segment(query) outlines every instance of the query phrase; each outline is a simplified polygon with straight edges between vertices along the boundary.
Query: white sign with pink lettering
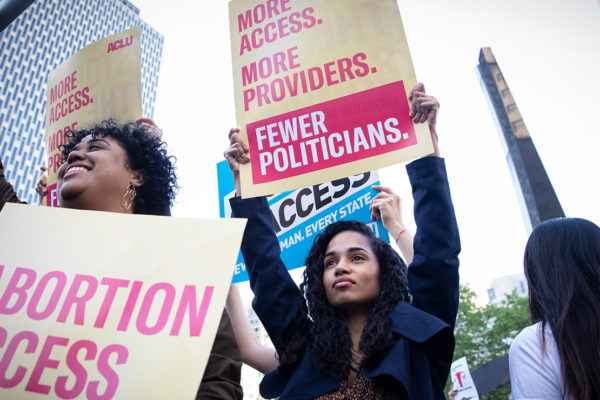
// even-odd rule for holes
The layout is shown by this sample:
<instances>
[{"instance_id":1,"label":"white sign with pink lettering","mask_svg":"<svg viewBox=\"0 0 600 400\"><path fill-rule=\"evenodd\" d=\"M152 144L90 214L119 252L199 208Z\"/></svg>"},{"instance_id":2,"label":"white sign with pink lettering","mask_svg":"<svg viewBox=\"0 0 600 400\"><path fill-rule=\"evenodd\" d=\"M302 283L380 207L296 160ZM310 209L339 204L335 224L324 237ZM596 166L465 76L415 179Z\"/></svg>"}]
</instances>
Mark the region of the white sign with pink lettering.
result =
<instances>
[{"instance_id":1,"label":"white sign with pink lettering","mask_svg":"<svg viewBox=\"0 0 600 400\"><path fill-rule=\"evenodd\" d=\"M244 220L204 220L122 214L7 204L0 214L0 383L0 399L193 399L200 383L224 305L245 224Z\"/></svg>"},{"instance_id":2,"label":"white sign with pink lettering","mask_svg":"<svg viewBox=\"0 0 600 400\"><path fill-rule=\"evenodd\" d=\"M471 375L466 357L462 357L452 363L451 370L451 377L453 385L452 390L455 394L454 400L479 400L479 396Z\"/></svg>"}]
</instances>

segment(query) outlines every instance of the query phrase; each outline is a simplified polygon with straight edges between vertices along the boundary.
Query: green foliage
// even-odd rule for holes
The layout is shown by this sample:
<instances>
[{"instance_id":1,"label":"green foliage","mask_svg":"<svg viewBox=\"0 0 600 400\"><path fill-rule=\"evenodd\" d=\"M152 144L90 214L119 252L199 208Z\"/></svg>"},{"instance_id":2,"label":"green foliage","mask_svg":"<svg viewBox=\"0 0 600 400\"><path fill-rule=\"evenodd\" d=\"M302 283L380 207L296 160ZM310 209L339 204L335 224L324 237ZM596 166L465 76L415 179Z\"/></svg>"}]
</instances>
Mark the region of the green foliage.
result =
<instances>
[{"instance_id":1,"label":"green foliage","mask_svg":"<svg viewBox=\"0 0 600 400\"><path fill-rule=\"evenodd\" d=\"M459 311L455 330L456 342L454 360L466 356L471 372L481 365L507 353L513 338L524 328L530 324L527 298L520 297L516 293L510 294L501 304L489 304L483 308L475 304L476 295L470 288L463 286L460 290L460 300ZM507 400L511 389L507 385L481 397L484 400Z\"/></svg>"}]
</instances>

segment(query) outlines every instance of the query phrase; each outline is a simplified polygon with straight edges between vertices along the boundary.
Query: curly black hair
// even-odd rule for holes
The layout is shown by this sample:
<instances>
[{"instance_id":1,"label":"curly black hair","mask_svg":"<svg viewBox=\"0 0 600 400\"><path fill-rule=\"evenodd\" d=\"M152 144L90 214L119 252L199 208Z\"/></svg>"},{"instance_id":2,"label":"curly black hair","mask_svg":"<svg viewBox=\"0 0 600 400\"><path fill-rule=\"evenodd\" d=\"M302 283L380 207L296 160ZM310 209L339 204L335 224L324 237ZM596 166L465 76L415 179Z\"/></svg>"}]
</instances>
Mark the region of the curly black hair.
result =
<instances>
[{"instance_id":1,"label":"curly black hair","mask_svg":"<svg viewBox=\"0 0 600 400\"><path fill-rule=\"evenodd\" d=\"M142 174L142 184L136 188L136 194L133 204L133 212L137 214L160 215L170 215L170 209L178 188L175 170L175 158L167 154L166 145L148 124L133 122L120 125L115 121L111 119L100 122L91 128L77 130L67 135L67 143L61 146L61 151L65 160L76 145L88 136L97 137L111 137L122 145L127 155L127 168Z\"/></svg>"},{"instance_id":2,"label":"curly black hair","mask_svg":"<svg viewBox=\"0 0 600 400\"><path fill-rule=\"evenodd\" d=\"M322 371L332 373L340 379L345 379L350 372L352 359L351 352L352 345L349 330L338 310L328 302L325 289L323 285L324 260L329 242L338 234L345 231L352 231L360 233L368 239L372 250L376 256L380 267L379 278L380 291L373 303L358 347L364 356L363 365L367 364L389 347L393 339L391 328L390 314L395 306L402 301L409 301L406 264L389 244L376 237L373 232L366 224L355 221L341 221L329 225L316 239L308 255L301 288L307 300L308 312L312 322L308 327L299 322L289 337L288 344L279 356L282 364L298 362L301 351L308 348L316 359L317 367ZM311 334L307 337L305 329L309 329Z\"/></svg>"}]
</instances>

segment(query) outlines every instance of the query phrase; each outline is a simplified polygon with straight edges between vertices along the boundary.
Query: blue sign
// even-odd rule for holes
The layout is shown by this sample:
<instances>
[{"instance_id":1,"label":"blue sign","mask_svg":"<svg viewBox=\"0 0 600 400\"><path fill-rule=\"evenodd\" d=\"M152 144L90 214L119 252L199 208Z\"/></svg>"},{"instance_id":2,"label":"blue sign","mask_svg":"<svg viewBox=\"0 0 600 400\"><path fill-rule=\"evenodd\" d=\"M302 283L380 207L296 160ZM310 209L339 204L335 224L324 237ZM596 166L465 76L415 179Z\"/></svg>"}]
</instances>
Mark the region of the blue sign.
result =
<instances>
[{"instance_id":1,"label":"blue sign","mask_svg":"<svg viewBox=\"0 0 600 400\"><path fill-rule=\"evenodd\" d=\"M388 234L381 222L371 220L370 203L377 193L371 186L379 184L377 174L372 171L357 175L268 197L268 202L273 215L274 226L282 251L282 259L289 270L305 266L305 259L316 236L332 223L343 220L355 220L366 223L380 239L389 242ZM234 196L233 176L225 160L217 164L220 217L231 217L229 199ZM248 277L243 259L240 253L236 263L233 280L234 283L247 281Z\"/></svg>"}]
</instances>

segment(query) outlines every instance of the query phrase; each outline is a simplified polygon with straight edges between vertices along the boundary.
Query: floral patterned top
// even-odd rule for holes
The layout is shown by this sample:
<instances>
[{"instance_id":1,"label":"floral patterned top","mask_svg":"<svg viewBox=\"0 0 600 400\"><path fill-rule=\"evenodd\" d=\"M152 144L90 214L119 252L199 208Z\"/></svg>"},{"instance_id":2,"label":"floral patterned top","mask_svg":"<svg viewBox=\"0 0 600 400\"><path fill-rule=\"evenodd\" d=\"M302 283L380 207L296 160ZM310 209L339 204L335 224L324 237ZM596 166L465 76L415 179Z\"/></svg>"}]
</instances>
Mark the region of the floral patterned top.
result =
<instances>
[{"instance_id":1,"label":"floral patterned top","mask_svg":"<svg viewBox=\"0 0 600 400\"><path fill-rule=\"evenodd\" d=\"M341 386L338 390L315 398L315 400L383 400L383 395L376 387L373 382L364 376L365 375L358 374L354 380L350 384L346 383Z\"/></svg>"}]
</instances>

